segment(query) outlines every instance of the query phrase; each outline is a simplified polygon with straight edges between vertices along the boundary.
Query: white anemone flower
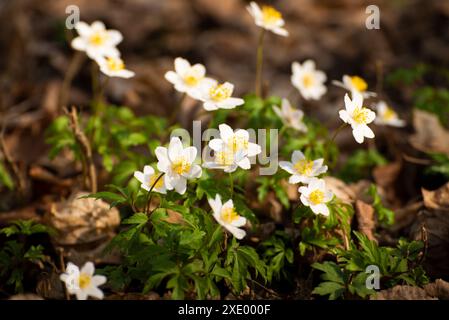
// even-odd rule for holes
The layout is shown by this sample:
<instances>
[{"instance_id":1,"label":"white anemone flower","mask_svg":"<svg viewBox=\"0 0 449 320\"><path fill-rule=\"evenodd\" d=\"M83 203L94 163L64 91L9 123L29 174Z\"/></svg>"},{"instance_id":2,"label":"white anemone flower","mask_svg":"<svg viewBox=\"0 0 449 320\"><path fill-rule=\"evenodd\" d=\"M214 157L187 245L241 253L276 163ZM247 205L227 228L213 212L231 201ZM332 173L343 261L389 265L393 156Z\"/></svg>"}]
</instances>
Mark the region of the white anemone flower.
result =
<instances>
[{"instance_id":1,"label":"white anemone flower","mask_svg":"<svg viewBox=\"0 0 449 320\"><path fill-rule=\"evenodd\" d=\"M197 64L191 65L189 61L180 57L177 57L174 62L174 71L169 71L165 73L165 79L174 85L174 88L179 92L188 94L191 97L195 99L199 99L200 91L200 86L204 84L209 82L213 82L213 79L206 77L206 68L201 64Z\"/></svg>"},{"instance_id":2,"label":"white anemone flower","mask_svg":"<svg viewBox=\"0 0 449 320\"><path fill-rule=\"evenodd\" d=\"M149 192L151 188L154 184L152 191L154 191L162 194L166 194L166 188L165 186L163 177L159 179L160 173L156 173L154 169L151 166L147 165L145 166L144 167L143 172L137 171L134 172L134 176L141 184L141 188Z\"/></svg>"},{"instance_id":3,"label":"white anemone flower","mask_svg":"<svg viewBox=\"0 0 449 320\"><path fill-rule=\"evenodd\" d=\"M219 127L220 134L220 138L212 139L209 143L209 147L213 150L217 152L227 150L233 153L237 153L242 152L245 156L238 164L243 168L249 168L250 164L249 158L258 155L261 151L261 147L255 143L249 142L249 132L243 129L239 129L234 132L232 128L226 124L220 124Z\"/></svg>"},{"instance_id":4,"label":"white anemone flower","mask_svg":"<svg viewBox=\"0 0 449 320\"><path fill-rule=\"evenodd\" d=\"M300 183L309 183L313 178L318 176L323 173L327 172L328 167L323 164L324 159L308 160L305 156L301 151L297 150L292 153L291 162L285 161L280 161L279 166L286 171L291 174L289 179L289 183L293 184Z\"/></svg>"},{"instance_id":5,"label":"white anemone flower","mask_svg":"<svg viewBox=\"0 0 449 320\"><path fill-rule=\"evenodd\" d=\"M379 125L387 125L397 127L404 127L406 123L405 122L405 121L399 118L397 113L390 107L388 105L385 101L379 101L376 105L377 112L375 121L374 122Z\"/></svg>"},{"instance_id":6,"label":"white anemone flower","mask_svg":"<svg viewBox=\"0 0 449 320\"><path fill-rule=\"evenodd\" d=\"M303 204L310 207L312 211L316 214L321 214L327 216L329 215L329 210L326 203L332 200L333 194L330 190L326 188L325 181L321 179L313 178L307 186L301 186L298 190L301 194L300 199Z\"/></svg>"},{"instance_id":7,"label":"white anemone flower","mask_svg":"<svg viewBox=\"0 0 449 320\"><path fill-rule=\"evenodd\" d=\"M339 113L340 118L346 123L350 124L352 128L352 132L355 139L357 143L363 143L365 137L368 138L374 138L375 136L373 131L369 128L367 124L372 123L377 115L371 110L363 106L363 96L359 93L354 92L352 101L349 97L347 93L344 98L345 104L345 110L340 110Z\"/></svg>"},{"instance_id":8,"label":"white anemone flower","mask_svg":"<svg viewBox=\"0 0 449 320\"><path fill-rule=\"evenodd\" d=\"M108 56L100 56L95 58L95 60L99 66L102 73L110 77L118 77L127 79L132 77L136 74L134 72L126 69L124 62L120 57Z\"/></svg>"},{"instance_id":9,"label":"white anemone flower","mask_svg":"<svg viewBox=\"0 0 449 320\"><path fill-rule=\"evenodd\" d=\"M373 97L377 95L375 92L367 91L368 87L368 85L366 81L362 78L358 76L354 75L352 76L348 75L344 75L343 77L343 81L338 81L336 80L332 81L333 84L340 87L345 89L354 94L354 92L360 93L365 98Z\"/></svg>"},{"instance_id":10,"label":"white anemone flower","mask_svg":"<svg viewBox=\"0 0 449 320\"><path fill-rule=\"evenodd\" d=\"M256 25L260 27L282 36L287 36L289 35L288 31L284 28L285 22L282 17L282 15L279 11L274 8L270 6L263 5L261 9L256 2L251 2L249 6L246 7L248 11L254 19Z\"/></svg>"},{"instance_id":11,"label":"white anemone flower","mask_svg":"<svg viewBox=\"0 0 449 320\"><path fill-rule=\"evenodd\" d=\"M246 223L246 218L241 216L236 212L232 199L229 200L223 204L222 203L221 197L218 193L214 199L209 198L208 201L213 211L213 215L217 222L227 230L234 236L239 240L243 239L246 235L246 231L241 229Z\"/></svg>"},{"instance_id":12,"label":"white anemone flower","mask_svg":"<svg viewBox=\"0 0 449 320\"><path fill-rule=\"evenodd\" d=\"M99 299L103 299L104 295L101 289L97 288L108 281L106 277L102 275L94 275L95 267L93 263L89 262L85 263L81 270L77 266L70 262L67 265L66 272L60 275L60 280L64 282L66 286L68 293L72 295L76 295L78 300L86 300L90 296Z\"/></svg>"},{"instance_id":13,"label":"white anemone flower","mask_svg":"<svg viewBox=\"0 0 449 320\"><path fill-rule=\"evenodd\" d=\"M200 90L200 100L204 102L203 104L204 110L211 111L219 109L232 109L244 103L244 99L233 97L232 96L234 89L234 85L228 82L225 82L221 84L214 80L202 83Z\"/></svg>"},{"instance_id":14,"label":"white anemone flower","mask_svg":"<svg viewBox=\"0 0 449 320\"><path fill-rule=\"evenodd\" d=\"M237 170L238 166L239 167L246 170L250 169L251 165L250 161L245 150L240 150L236 152L232 149L228 147L225 143L222 143L221 147L214 151L213 161L205 162L203 165L203 167L211 169L220 169L227 173L231 173Z\"/></svg>"},{"instance_id":15,"label":"white anemone flower","mask_svg":"<svg viewBox=\"0 0 449 320\"><path fill-rule=\"evenodd\" d=\"M157 167L159 171L165 173L164 180L165 186L167 190L171 190L175 189L177 193L184 194L187 186L187 179L192 179L200 177L202 173L202 170L200 166L193 163L195 160L197 154L197 150L194 146L184 148L181 140L177 137L173 137L170 141L168 148L164 147L158 147L155 149L155 153L158 160Z\"/></svg>"},{"instance_id":16,"label":"white anemone flower","mask_svg":"<svg viewBox=\"0 0 449 320\"><path fill-rule=\"evenodd\" d=\"M72 40L71 45L74 49L85 52L92 60L100 56L112 56L116 57L120 56L120 53L116 47L123 39L122 34L116 30L107 30L102 22L96 21L90 25L84 22L80 22L76 23L75 28L79 36Z\"/></svg>"},{"instance_id":17,"label":"white anemone flower","mask_svg":"<svg viewBox=\"0 0 449 320\"><path fill-rule=\"evenodd\" d=\"M282 101L281 109L277 106L273 106L274 111L281 119L284 124L285 125L301 132L307 132L307 127L303 121L304 114L302 110L297 109L293 108L288 100L284 98Z\"/></svg>"},{"instance_id":18,"label":"white anemone flower","mask_svg":"<svg viewBox=\"0 0 449 320\"><path fill-rule=\"evenodd\" d=\"M326 74L322 71L316 69L314 61L310 60L306 60L302 65L297 62L292 62L292 72L291 81L294 87L298 89L303 98L307 100L318 100L327 92L327 88L324 84L327 78Z\"/></svg>"}]
</instances>

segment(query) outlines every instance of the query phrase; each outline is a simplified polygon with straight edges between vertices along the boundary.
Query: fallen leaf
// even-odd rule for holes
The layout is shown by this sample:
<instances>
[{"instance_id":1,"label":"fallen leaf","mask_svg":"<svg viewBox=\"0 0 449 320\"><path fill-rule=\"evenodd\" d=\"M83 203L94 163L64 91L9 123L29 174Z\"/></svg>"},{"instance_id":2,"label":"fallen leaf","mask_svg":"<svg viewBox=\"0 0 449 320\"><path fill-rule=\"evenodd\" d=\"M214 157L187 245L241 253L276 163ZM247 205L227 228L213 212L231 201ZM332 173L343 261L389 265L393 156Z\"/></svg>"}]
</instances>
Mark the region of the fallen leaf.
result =
<instances>
[{"instance_id":1,"label":"fallen leaf","mask_svg":"<svg viewBox=\"0 0 449 320\"><path fill-rule=\"evenodd\" d=\"M358 224L358 230L363 233L371 240L377 241L373 233L375 229L375 221L374 210L372 206L360 200L356 200L355 205L355 209L356 217Z\"/></svg>"},{"instance_id":2,"label":"fallen leaf","mask_svg":"<svg viewBox=\"0 0 449 320\"><path fill-rule=\"evenodd\" d=\"M449 131L442 126L437 116L431 113L415 109L413 113L413 122L416 132L416 133L409 138L409 141L414 148L427 153L443 153L449 156Z\"/></svg>"},{"instance_id":3,"label":"fallen leaf","mask_svg":"<svg viewBox=\"0 0 449 320\"><path fill-rule=\"evenodd\" d=\"M423 197L425 206L430 209L438 209L449 210L449 182L443 186L435 191L430 191L425 189L421 189Z\"/></svg>"},{"instance_id":4,"label":"fallen leaf","mask_svg":"<svg viewBox=\"0 0 449 320\"><path fill-rule=\"evenodd\" d=\"M427 292L424 289L417 287L405 285L398 285L394 287L386 290L382 290L376 294L370 297L371 300L437 300L437 298L429 296Z\"/></svg>"}]
</instances>

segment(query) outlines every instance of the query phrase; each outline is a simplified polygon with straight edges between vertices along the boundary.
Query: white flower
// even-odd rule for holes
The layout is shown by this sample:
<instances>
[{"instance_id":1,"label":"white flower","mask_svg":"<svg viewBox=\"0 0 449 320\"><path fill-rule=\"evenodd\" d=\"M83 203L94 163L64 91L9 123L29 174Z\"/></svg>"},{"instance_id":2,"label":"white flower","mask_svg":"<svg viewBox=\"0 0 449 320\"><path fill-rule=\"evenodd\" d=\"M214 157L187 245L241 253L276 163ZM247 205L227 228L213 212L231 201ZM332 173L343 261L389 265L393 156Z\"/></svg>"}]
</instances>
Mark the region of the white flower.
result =
<instances>
[{"instance_id":1,"label":"white flower","mask_svg":"<svg viewBox=\"0 0 449 320\"><path fill-rule=\"evenodd\" d=\"M200 100L204 102L203 106L205 110L210 111L221 109L232 109L244 103L244 99L232 97L234 85L228 82L221 84L214 80L202 83L200 90Z\"/></svg>"},{"instance_id":2,"label":"white flower","mask_svg":"<svg viewBox=\"0 0 449 320\"><path fill-rule=\"evenodd\" d=\"M145 189L146 191L150 191L151 187L154 185L152 191L155 191L164 194L166 194L166 188L164 184L164 180L163 177L158 180L157 179L159 178L160 174L156 174L154 169L150 166L146 165L148 166L144 166L144 168L143 172L137 171L134 172L134 176L140 183L141 181L141 188Z\"/></svg>"},{"instance_id":3,"label":"white flower","mask_svg":"<svg viewBox=\"0 0 449 320\"><path fill-rule=\"evenodd\" d=\"M311 60L306 60L302 65L297 62L292 62L292 72L291 81L294 87L298 89L301 95L307 100L311 99L314 100L318 100L326 93L327 89L324 83L327 79L326 74L322 71L316 70L315 66L315 62Z\"/></svg>"},{"instance_id":4,"label":"white flower","mask_svg":"<svg viewBox=\"0 0 449 320\"><path fill-rule=\"evenodd\" d=\"M399 118L397 114L393 109L389 107L385 101L379 101L376 105L377 113L375 121L376 124L381 125L388 125L396 127L401 127L405 126L405 121L400 119Z\"/></svg>"},{"instance_id":5,"label":"white flower","mask_svg":"<svg viewBox=\"0 0 449 320\"><path fill-rule=\"evenodd\" d=\"M349 91L354 95L354 92L360 93L365 98L373 97L378 95L374 92L367 91L368 85L364 79L358 76L354 76L344 75L343 78L343 82L335 80L331 82L337 86L341 87Z\"/></svg>"},{"instance_id":6,"label":"white flower","mask_svg":"<svg viewBox=\"0 0 449 320\"><path fill-rule=\"evenodd\" d=\"M191 179L200 177L202 173L202 169L199 165L193 164L197 154L197 149L194 147L190 147L184 148L181 141L178 137L173 137L170 141L168 148L164 147L158 147L155 149L155 153L158 160L157 167L160 172L164 172L164 182L167 190L171 190L175 189L179 194L184 194L186 190L187 179Z\"/></svg>"},{"instance_id":7,"label":"white flower","mask_svg":"<svg viewBox=\"0 0 449 320\"><path fill-rule=\"evenodd\" d=\"M118 30L106 30L105 26L101 21L96 21L89 25L84 22L80 22L76 23L75 28L80 35L72 40L71 45L74 49L81 51L85 51L88 56L93 60L99 56L112 56L117 57L121 55L116 47L122 40L123 36Z\"/></svg>"},{"instance_id":8,"label":"white flower","mask_svg":"<svg viewBox=\"0 0 449 320\"><path fill-rule=\"evenodd\" d=\"M187 60L180 57L175 59L174 64L175 71L169 71L165 73L165 77L169 82L173 84L176 90L182 93L186 93L190 96L195 99L199 99L200 92L199 91L200 86L206 83L213 81L212 79L206 77L206 70L203 64L199 64L191 65Z\"/></svg>"},{"instance_id":9,"label":"white flower","mask_svg":"<svg viewBox=\"0 0 449 320\"><path fill-rule=\"evenodd\" d=\"M131 78L136 74L134 72L126 69L124 62L120 57L108 56L100 56L95 58L95 60L99 66L102 73L110 77Z\"/></svg>"},{"instance_id":10,"label":"white flower","mask_svg":"<svg viewBox=\"0 0 449 320\"><path fill-rule=\"evenodd\" d=\"M352 128L352 132L355 139L358 143L363 143L364 137L369 138L374 138L374 132L366 125L373 121L376 116L374 112L367 108L363 107L363 97L360 93L354 92L352 101L349 97L347 93L344 98L346 110L340 110L339 113L340 118L346 123L350 124Z\"/></svg>"},{"instance_id":11,"label":"white flower","mask_svg":"<svg viewBox=\"0 0 449 320\"><path fill-rule=\"evenodd\" d=\"M283 36L288 36L289 34L287 30L283 27L285 23L280 12L270 6L263 5L261 9L255 2L251 2L247 9L251 15L254 19L256 25L265 29L271 31L276 34Z\"/></svg>"},{"instance_id":12,"label":"white flower","mask_svg":"<svg viewBox=\"0 0 449 320\"><path fill-rule=\"evenodd\" d=\"M232 199L228 200L226 203L222 204L221 196L218 193L214 199L207 199L213 211L213 215L217 222L226 229L239 240L245 237L246 231L238 228L245 226L246 222L246 218L239 215L237 213L235 210Z\"/></svg>"},{"instance_id":13,"label":"white flower","mask_svg":"<svg viewBox=\"0 0 449 320\"><path fill-rule=\"evenodd\" d=\"M291 127L299 131L303 132L307 132L307 127L304 123L302 119L303 119L304 114L302 110L292 108L290 103L285 97L282 101L281 109L277 106L273 106L274 112L281 118L283 122L286 126Z\"/></svg>"},{"instance_id":14,"label":"white flower","mask_svg":"<svg viewBox=\"0 0 449 320\"><path fill-rule=\"evenodd\" d=\"M322 158L314 160L308 160L305 156L301 151L298 150L293 152L291 159L291 162L286 161L282 161L279 163L280 167L292 175L289 179L289 183L293 184L300 183L309 183L313 178L318 176L326 172L328 168L325 164L323 167L323 160Z\"/></svg>"},{"instance_id":15,"label":"white flower","mask_svg":"<svg viewBox=\"0 0 449 320\"><path fill-rule=\"evenodd\" d=\"M239 129L235 131L229 126L225 124L221 124L219 127L220 134L220 138L212 139L209 143L209 147L216 152L225 152L223 155L225 157L223 162L226 162L226 157L232 154L235 154L235 158L238 162L237 163L238 166L244 169L249 169L251 164L249 158L255 156L261 152L261 147L257 144L249 142L249 132L243 129ZM230 152L227 156L226 152Z\"/></svg>"},{"instance_id":16,"label":"white flower","mask_svg":"<svg viewBox=\"0 0 449 320\"><path fill-rule=\"evenodd\" d=\"M81 270L77 266L70 262L69 262L66 269L66 272L60 275L60 280L64 282L66 286L67 290L71 295L75 294L78 300L86 300L90 296L95 297L93 298L103 299L104 295L102 291L98 287L106 282L106 277L102 275L94 275L95 269L94 264L90 262L85 263Z\"/></svg>"},{"instance_id":17,"label":"white flower","mask_svg":"<svg viewBox=\"0 0 449 320\"><path fill-rule=\"evenodd\" d=\"M326 203L332 200L333 194L330 190L326 188L325 181L321 179L313 178L307 186L301 186L298 190L301 194L300 199L303 204L310 207L312 211L316 214L321 214L327 216L329 215L329 210Z\"/></svg>"},{"instance_id":18,"label":"white flower","mask_svg":"<svg viewBox=\"0 0 449 320\"><path fill-rule=\"evenodd\" d=\"M222 143L221 147L214 151L214 157L212 162L204 162L203 167L211 169L220 169L227 173L231 173L235 171L239 167L246 170L250 168L251 165L249 159L247 158L247 154L245 150L240 150L236 152L230 148L224 143Z\"/></svg>"}]
</instances>

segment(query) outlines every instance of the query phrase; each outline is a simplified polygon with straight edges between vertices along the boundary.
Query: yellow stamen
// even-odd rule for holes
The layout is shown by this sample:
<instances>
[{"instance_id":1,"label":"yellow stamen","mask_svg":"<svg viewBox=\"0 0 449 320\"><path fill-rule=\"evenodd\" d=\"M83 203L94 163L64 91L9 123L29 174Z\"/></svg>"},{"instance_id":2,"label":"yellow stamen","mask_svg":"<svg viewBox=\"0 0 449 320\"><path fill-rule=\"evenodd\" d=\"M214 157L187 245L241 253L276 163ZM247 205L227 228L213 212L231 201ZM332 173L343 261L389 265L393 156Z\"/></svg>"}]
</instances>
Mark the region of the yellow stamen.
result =
<instances>
[{"instance_id":1,"label":"yellow stamen","mask_svg":"<svg viewBox=\"0 0 449 320\"><path fill-rule=\"evenodd\" d=\"M281 18L282 20L282 14L271 6L262 6L262 18L264 23L270 25L277 23Z\"/></svg>"},{"instance_id":2,"label":"yellow stamen","mask_svg":"<svg viewBox=\"0 0 449 320\"><path fill-rule=\"evenodd\" d=\"M224 84L220 84L215 86L214 86L209 90L209 94L212 100L219 102L227 99L231 97L232 93L232 90L228 87L224 86Z\"/></svg>"},{"instance_id":3,"label":"yellow stamen","mask_svg":"<svg viewBox=\"0 0 449 320\"><path fill-rule=\"evenodd\" d=\"M310 193L309 198L309 200L312 204L317 205L323 202L324 198L324 193L320 190L317 189Z\"/></svg>"},{"instance_id":4,"label":"yellow stamen","mask_svg":"<svg viewBox=\"0 0 449 320\"><path fill-rule=\"evenodd\" d=\"M107 37L107 33L102 32L98 31L90 36L89 40L90 44L95 46L99 46L103 45L106 41Z\"/></svg>"},{"instance_id":5,"label":"yellow stamen","mask_svg":"<svg viewBox=\"0 0 449 320\"><path fill-rule=\"evenodd\" d=\"M369 110L365 108L361 107L363 108L356 108L353 112L352 116L353 120L359 124L366 124Z\"/></svg>"},{"instance_id":6,"label":"yellow stamen","mask_svg":"<svg viewBox=\"0 0 449 320\"><path fill-rule=\"evenodd\" d=\"M157 182L156 181L158 179L159 175L155 174L151 176L149 180L149 187L150 187L154 185L153 189L154 188L159 189L163 187L163 178L160 178ZM156 182L156 184L154 183Z\"/></svg>"},{"instance_id":7,"label":"yellow stamen","mask_svg":"<svg viewBox=\"0 0 449 320\"><path fill-rule=\"evenodd\" d=\"M90 285L91 281L91 276L88 275L84 273L80 273L78 282L80 290L81 289L84 289L88 287Z\"/></svg>"},{"instance_id":8,"label":"yellow stamen","mask_svg":"<svg viewBox=\"0 0 449 320\"><path fill-rule=\"evenodd\" d=\"M240 150L247 150L249 142L243 137L235 136L235 135L230 139L228 141L228 148L234 152L236 152Z\"/></svg>"},{"instance_id":9,"label":"yellow stamen","mask_svg":"<svg viewBox=\"0 0 449 320\"><path fill-rule=\"evenodd\" d=\"M306 159L302 159L304 160L299 160L294 166L295 169L299 174L304 175L310 175L312 172L313 165L313 161L310 161Z\"/></svg>"},{"instance_id":10,"label":"yellow stamen","mask_svg":"<svg viewBox=\"0 0 449 320\"><path fill-rule=\"evenodd\" d=\"M233 152L227 151L220 151L215 153L215 162L223 166L229 166L233 164L234 162L234 156Z\"/></svg>"},{"instance_id":11,"label":"yellow stamen","mask_svg":"<svg viewBox=\"0 0 449 320\"><path fill-rule=\"evenodd\" d=\"M314 83L314 79L313 78L310 74L307 74L303 76L303 83L304 87L308 88L312 87Z\"/></svg>"},{"instance_id":12,"label":"yellow stamen","mask_svg":"<svg viewBox=\"0 0 449 320\"><path fill-rule=\"evenodd\" d=\"M386 120L392 120L398 117L397 116L397 115L395 111L388 107L387 107L385 111L384 110L383 118Z\"/></svg>"},{"instance_id":13,"label":"yellow stamen","mask_svg":"<svg viewBox=\"0 0 449 320\"><path fill-rule=\"evenodd\" d=\"M367 90L368 86L364 79L358 76L352 76L351 78L350 76L351 83L356 90L360 92L363 92Z\"/></svg>"},{"instance_id":14,"label":"yellow stamen","mask_svg":"<svg viewBox=\"0 0 449 320\"><path fill-rule=\"evenodd\" d=\"M193 72L188 72L184 75L183 79L185 83L189 86L194 86L198 85L198 83L204 78L202 77L197 75Z\"/></svg>"},{"instance_id":15,"label":"yellow stamen","mask_svg":"<svg viewBox=\"0 0 449 320\"><path fill-rule=\"evenodd\" d=\"M190 171L191 165L185 158L181 157L174 162L172 164L172 170L178 174L182 175L180 174L186 173Z\"/></svg>"},{"instance_id":16,"label":"yellow stamen","mask_svg":"<svg viewBox=\"0 0 449 320\"><path fill-rule=\"evenodd\" d=\"M225 222L230 224L231 223L240 217L239 216L233 207L225 207L227 208L222 208L221 213L221 219Z\"/></svg>"},{"instance_id":17,"label":"yellow stamen","mask_svg":"<svg viewBox=\"0 0 449 320\"><path fill-rule=\"evenodd\" d=\"M107 57L106 60L108 67L109 70L114 71L120 71L125 69L125 65L122 59L114 57Z\"/></svg>"}]
</instances>

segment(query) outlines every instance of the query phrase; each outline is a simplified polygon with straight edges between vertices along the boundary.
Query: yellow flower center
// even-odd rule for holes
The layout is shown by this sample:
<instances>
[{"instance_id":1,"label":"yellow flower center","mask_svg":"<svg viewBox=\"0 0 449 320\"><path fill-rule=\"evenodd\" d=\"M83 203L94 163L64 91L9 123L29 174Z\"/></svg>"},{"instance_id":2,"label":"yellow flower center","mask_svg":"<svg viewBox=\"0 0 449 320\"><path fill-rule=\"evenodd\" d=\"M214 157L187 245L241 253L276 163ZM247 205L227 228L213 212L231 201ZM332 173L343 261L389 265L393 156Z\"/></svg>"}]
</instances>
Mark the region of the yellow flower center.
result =
<instances>
[{"instance_id":1,"label":"yellow flower center","mask_svg":"<svg viewBox=\"0 0 449 320\"><path fill-rule=\"evenodd\" d=\"M243 137L235 136L235 135L230 139L228 141L228 147L231 151L236 152L240 150L247 150L249 142Z\"/></svg>"},{"instance_id":2,"label":"yellow flower center","mask_svg":"<svg viewBox=\"0 0 449 320\"><path fill-rule=\"evenodd\" d=\"M231 223L240 217L239 216L233 207L225 207L227 208L222 208L221 213L221 219L225 222L230 224Z\"/></svg>"},{"instance_id":3,"label":"yellow flower center","mask_svg":"<svg viewBox=\"0 0 449 320\"><path fill-rule=\"evenodd\" d=\"M386 120L392 120L398 117L397 116L397 115L395 111L388 107L387 107L385 111L384 110L383 118Z\"/></svg>"},{"instance_id":4,"label":"yellow flower center","mask_svg":"<svg viewBox=\"0 0 449 320\"><path fill-rule=\"evenodd\" d=\"M234 156L233 152L227 151L220 151L215 153L215 162L218 164L225 166L229 166L233 164L234 162Z\"/></svg>"},{"instance_id":5,"label":"yellow flower center","mask_svg":"<svg viewBox=\"0 0 449 320\"><path fill-rule=\"evenodd\" d=\"M224 85L225 84L221 84L214 86L209 90L209 94L212 100L219 102L227 99L231 97L232 93L232 90Z\"/></svg>"},{"instance_id":6,"label":"yellow flower center","mask_svg":"<svg viewBox=\"0 0 449 320\"><path fill-rule=\"evenodd\" d=\"M324 198L324 193L320 190L317 189L310 193L309 198L309 200L312 204L317 205L323 202Z\"/></svg>"},{"instance_id":7,"label":"yellow flower center","mask_svg":"<svg viewBox=\"0 0 449 320\"><path fill-rule=\"evenodd\" d=\"M312 172L313 165L313 161L310 161L306 159L302 159L304 160L299 160L294 166L295 169L299 174L304 175L310 175Z\"/></svg>"},{"instance_id":8,"label":"yellow flower center","mask_svg":"<svg viewBox=\"0 0 449 320\"><path fill-rule=\"evenodd\" d=\"M368 109L361 107L363 108L356 108L353 112L352 117L355 122L359 124L366 124L369 110Z\"/></svg>"},{"instance_id":9,"label":"yellow flower center","mask_svg":"<svg viewBox=\"0 0 449 320\"><path fill-rule=\"evenodd\" d=\"M183 79L185 83L189 86L194 86L198 85L198 84L203 77L197 75L193 72L188 72L184 75Z\"/></svg>"},{"instance_id":10,"label":"yellow flower center","mask_svg":"<svg viewBox=\"0 0 449 320\"><path fill-rule=\"evenodd\" d=\"M180 174L186 173L190 171L191 165L185 158L179 158L179 159L172 163L172 170L178 174L182 175Z\"/></svg>"},{"instance_id":11,"label":"yellow flower center","mask_svg":"<svg viewBox=\"0 0 449 320\"><path fill-rule=\"evenodd\" d=\"M91 45L98 46L104 45L104 44L106 41L107 37L107 33L99 31L90 36L89 41Z\"/></svg>"},{"instance_id":12,"label":"yellow flower center","mask_svg":"<svg viewBox=\"0 0 449 320\"><path fill-rule=\"evenodd\" d=\"M282 14L271 6L263 6L262 9L262 18L264 23L270 25L275 24L278 20L282 19Z\"/></svg>"},{"instance_id":13,"label":"yellow flower center","mask_svg":"<svg viewBox=\"0 0 449 320\"><path fill-rule=\"evenodd\" d=\"M313 75L307 74L303 76L303 83L304 87L308 88L312 87L314 83L314 80L312 76Z\"/></svg>"},{"instance_id":14,"label":"yellow flower center","mask_svg":"<svg viewBox=\"0 0 449 320\"><path fill-rule=\"evenodd\" d=\"M360 92L363 92L367 90L368 86L364 79L358 76L352 76L351 78L350 76L351 83L356 90Z\"/></svg>"},{"instance_id":15,"label":"yellow flower center","mask_svg":"<svg viewBox=\"0 0 449 320\"><path fill-rule=\"evenodd\" d=\"M106 59L107 65L109 70L114 71L120 71L125 69L125 65L122 59L114 57L107 57Z\"/></svg>"},{"instance_id":16,"label":"yellow flower center","mask_svg":"<svg viewBox=\"0 0 449 320\"><path fill-rule=\"evenodd\" d=\"M80 273L78 282L80 290L81 289L84 289L88 287L90 285L91 281L91 276L88 275L84 273Z\"/></svg>"},{"instance_id":17,"label":"yellow flower center","mask_svg":"<svg viewBox=\"0 0 449 320\"><path fill-rule=\"evenodd\" d=\"M159 189L163 187L163 180L162 176L158 181L159 175L155 174L151 176L149 180L149 185L150 187L154 185L154 188ZM157 179L157 183L156 181Z\"/></svg>"}]
</instances>

